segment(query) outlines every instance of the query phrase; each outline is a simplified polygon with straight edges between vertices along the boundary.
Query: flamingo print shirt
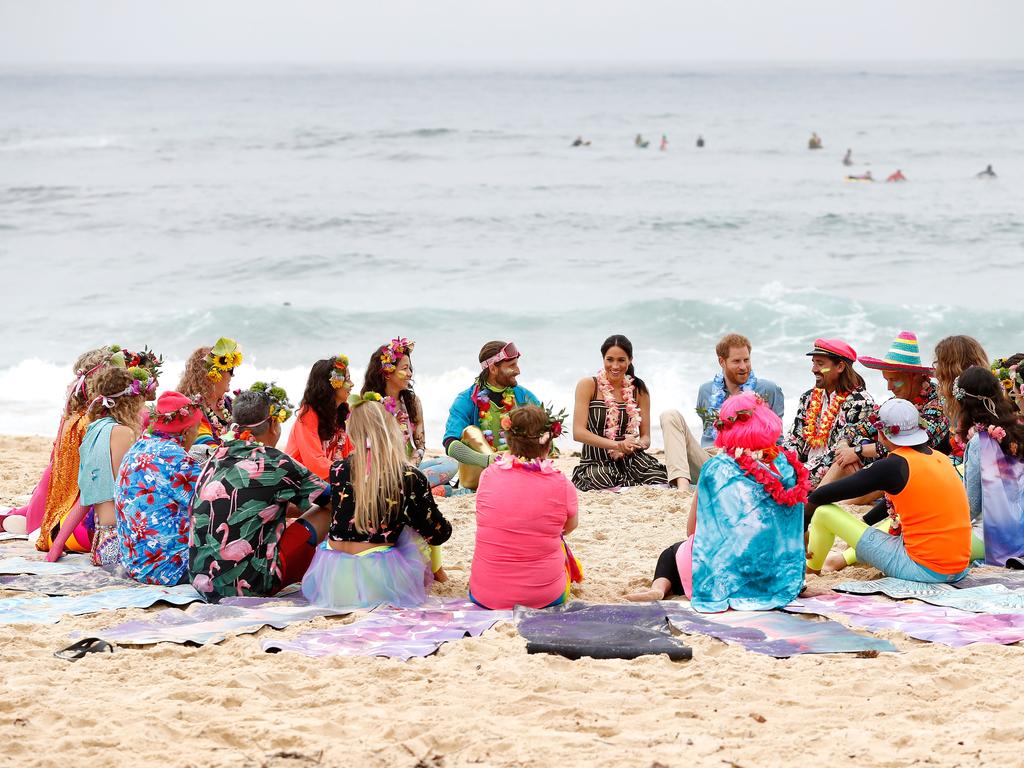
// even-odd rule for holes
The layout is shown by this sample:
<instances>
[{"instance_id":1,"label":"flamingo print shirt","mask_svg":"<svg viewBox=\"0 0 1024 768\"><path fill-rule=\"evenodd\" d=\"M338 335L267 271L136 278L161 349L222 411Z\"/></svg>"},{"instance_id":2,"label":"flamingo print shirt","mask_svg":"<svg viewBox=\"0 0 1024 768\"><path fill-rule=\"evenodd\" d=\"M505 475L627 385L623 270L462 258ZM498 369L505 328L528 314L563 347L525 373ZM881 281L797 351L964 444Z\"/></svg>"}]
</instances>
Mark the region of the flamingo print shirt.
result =
<instances>
[{"instance_id":1,"label":"flamingo print shirt","mask_svg":"<svg viewBox=\"0 0 1024 768\"><path fill-rule=\"evenodd\" d=\"M193 587L213 601L224 596L266 596L279 588L282 573L277 545L285 529L287 504L292 503L305 512L328 487L323 481L282 451L253 441L231 440L218 447L200 475L192 505L193 525L189 556L189 570Z\"/></svg>"},{"instance_id":2,"label":"flamingo print shirt","mask_svg":"<svg viewBox=\"0 0 1024 768\"><path fill-rule=\"evenodd\" d=\"M190 526L190 507L199 473L199 465L188 455L175 437L156 434L136 441L125 454L119 469L115 491L116 524L122 563L132 578L142 583L162 585L174 585L184 582L187 570Z\"/></svg>"}]
</instances>

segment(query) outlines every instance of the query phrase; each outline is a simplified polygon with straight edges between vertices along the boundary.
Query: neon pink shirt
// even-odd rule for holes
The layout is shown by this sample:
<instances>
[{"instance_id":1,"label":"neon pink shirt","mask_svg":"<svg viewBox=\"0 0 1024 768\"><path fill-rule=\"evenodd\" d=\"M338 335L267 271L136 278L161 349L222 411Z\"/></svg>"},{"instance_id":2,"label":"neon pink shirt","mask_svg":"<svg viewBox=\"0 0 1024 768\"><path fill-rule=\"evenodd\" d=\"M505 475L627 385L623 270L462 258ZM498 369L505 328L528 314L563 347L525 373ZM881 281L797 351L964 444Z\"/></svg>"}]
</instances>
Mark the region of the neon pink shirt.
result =
<instances>
[{"instance_id":1,"label":"neon pink shirt","mask_svg":"<svg viewBox=\"0 0 1024 768\"><path fill-rule=\"evenodd\" d=\"M566 563L561 537L566 521L578 513L577 489L564 474L549 465L544 470L528 469L506 461L493 464L482 472L476 496L476 539L470 578L470 590L475 600L491 609L508 609L518 605L540 608L547 606L563 594L566 588Z\"/></svg>"}]
</instances>

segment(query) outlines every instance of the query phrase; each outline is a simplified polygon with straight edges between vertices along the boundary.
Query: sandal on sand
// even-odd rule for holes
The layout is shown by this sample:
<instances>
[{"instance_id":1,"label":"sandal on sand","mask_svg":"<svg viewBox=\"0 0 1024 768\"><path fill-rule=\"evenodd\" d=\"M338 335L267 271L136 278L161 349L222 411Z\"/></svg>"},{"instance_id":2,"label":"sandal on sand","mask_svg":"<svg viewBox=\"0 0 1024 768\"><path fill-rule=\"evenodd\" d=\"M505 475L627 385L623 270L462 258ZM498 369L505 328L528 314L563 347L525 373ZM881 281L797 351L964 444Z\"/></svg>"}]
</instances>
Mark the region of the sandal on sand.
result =
<instances>
[{"instance_id":1,"label":"sandal on sand","mask_svg":"<svg viewBox=\"0 0 1024 768\"><path fill-rule=\"evenodd\" d=\"M86 638L58 651L54 652L54 656L58 658L70 661L78 660L91 653L114 652L113 646L108 642L98 638Z\"/></svg>"}]
</instances>

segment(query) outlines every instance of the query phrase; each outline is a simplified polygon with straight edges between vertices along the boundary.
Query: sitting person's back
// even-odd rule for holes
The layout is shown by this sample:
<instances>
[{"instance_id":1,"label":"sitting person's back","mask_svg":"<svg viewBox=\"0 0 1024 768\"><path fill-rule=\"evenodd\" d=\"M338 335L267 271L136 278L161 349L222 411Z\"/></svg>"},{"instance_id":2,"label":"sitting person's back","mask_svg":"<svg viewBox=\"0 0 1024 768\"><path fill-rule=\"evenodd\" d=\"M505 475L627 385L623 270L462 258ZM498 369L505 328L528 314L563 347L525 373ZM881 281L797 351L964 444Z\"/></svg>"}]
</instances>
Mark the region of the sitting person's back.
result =
<instances>
[{"instance_id":1,"label":"sitting person's back","mask_svg":"<svg viewBox=\"0 0 1024 768\"><path fill-rule=\"evenodd\" d=\"M565 547L562 536L575 528L577 523L577 491L571 481L547 458L551 444L551 421L548 414L538 406L525 406L510 413L508 430L511 453L498 458L481 476L476 501L477 531L470 580L470 597L475 602L490 609L506 609L519 604L537 609L567 600L571 574L578 574L578 565Z\"/></svg>"},{"instance_id":2,"label":"sitting person's back","mask_svg":"<svg viewBox=\"0 0 1024 768\"><path fill-rule=\"evenodd\" d=\"M366 607L380 602L409 608L424 603L433 578L429 548L449 540L452 527L437 508L427 477L406 461L404 442L398 423L377 400L354 397L347 432L359 450L332 466L330 476L333 513L326 547L318 550L302 582L303 593L312 604L334 607Z\"/></svg>"}]
</instances>

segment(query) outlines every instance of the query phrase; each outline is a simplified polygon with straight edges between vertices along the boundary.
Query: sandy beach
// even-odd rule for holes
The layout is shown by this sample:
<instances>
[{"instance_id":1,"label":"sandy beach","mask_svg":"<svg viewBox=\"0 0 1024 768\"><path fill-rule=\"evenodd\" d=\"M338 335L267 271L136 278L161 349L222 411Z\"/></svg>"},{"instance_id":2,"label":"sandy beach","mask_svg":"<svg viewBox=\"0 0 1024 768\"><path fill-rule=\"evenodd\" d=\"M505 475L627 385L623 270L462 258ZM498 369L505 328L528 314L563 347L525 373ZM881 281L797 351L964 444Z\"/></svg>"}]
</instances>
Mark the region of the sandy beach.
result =
<instances>
[{"instance_id":1,"label":"sandy beach","mask_svg":"<svg viewBox=\"0 0 1024 768\"><path fill-rule=\"evenodd\" d=\"M500 624L480 637L447 644L435 656L404 662L388 659L314 659L290 653L266 654L258 646L272 629L199 648L168 644L128 648L71 663L53 658L73 630L101 629L163 608L71 617L54 625L0 625L4 694L0 699L0 765L21 767L66 765L187 767L356 765L434 768L469 765L670 766L778 766L843 760L853 765L1015 765L1024 728L1006 683L1024 669L1020 648L991 645L952 649L885 632L901 652L867 659L848 654L771 659L701 636L689 636L693 660L673 663L660 656L631 661L572 660L528 653L512 624ZM621 493L581 493L580 524L571 541L587 572L576 598L594 602L620 602L626 592L647 582L660 549L683 535L687 496L658 488ZM48 439L0 436L0 503L11 503L29 492L49 453ZM450 582L434 586L437 596L465 596L474 535L472 496L441 501L456 530L444 551ZM283 637L361 616L319 620L281 630ZM849 568L841 578L869 578L877 574L869 568ZM809 578L809 588L827 588L838 576Z\"/></svg>"}]
</instances>

